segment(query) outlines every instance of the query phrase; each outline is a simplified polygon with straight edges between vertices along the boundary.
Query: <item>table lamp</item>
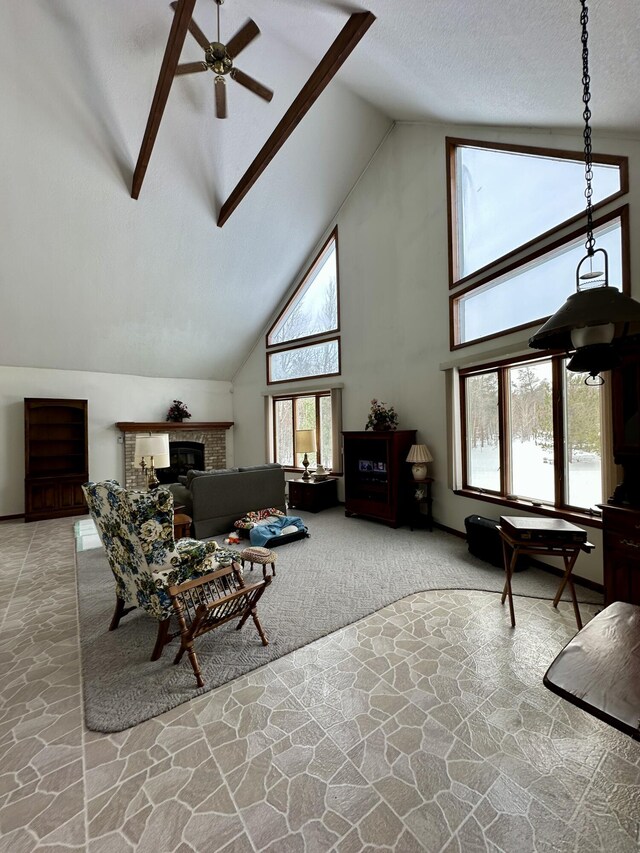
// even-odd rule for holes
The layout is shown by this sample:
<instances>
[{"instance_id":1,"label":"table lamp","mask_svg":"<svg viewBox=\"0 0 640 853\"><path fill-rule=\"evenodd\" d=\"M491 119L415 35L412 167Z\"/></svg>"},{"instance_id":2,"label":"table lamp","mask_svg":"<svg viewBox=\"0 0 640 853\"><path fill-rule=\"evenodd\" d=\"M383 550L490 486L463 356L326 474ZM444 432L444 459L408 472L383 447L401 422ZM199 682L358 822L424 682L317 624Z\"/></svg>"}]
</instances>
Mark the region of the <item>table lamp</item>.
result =
<instances>
[{"instance_id":1,"label":"table lamp","mask_svg":"<svg viewBox=\"0 0 640 853\"><path fill-rule=\"evenodd\" d=\"M310 476L308 471L309 463L307 453L312 453L316 452L316 435L315 430L296 430L296 453L304 453L302 464L305 470L302 476L302 480L309 480Z\"/></svg>"},{"instance_id":2,"label":"table lamp","mask_svg":"<svg viewBox=\"0 0 640 853\"><path fill-rule=\"evenodd\" d=\"M406 461L412 463L412 472L414 481L424 481L427 477L427 463L434 460L427 446L423 444L417 444L411 446L408 456L406 457Z\"/></svg>"},{"instance_id":3,"label":"table lamp","mask_svg":"<svg viewBox=\"0 0 640 853\"><path fill-rule=\"evenodd\" d=\"M156 489L159 483L154 470L170 467L169 440L168 434L157 433L146 435L137 435L135 443L134 465L140 466L146 477L148 489Z\"/></svg>"}]
</instances>

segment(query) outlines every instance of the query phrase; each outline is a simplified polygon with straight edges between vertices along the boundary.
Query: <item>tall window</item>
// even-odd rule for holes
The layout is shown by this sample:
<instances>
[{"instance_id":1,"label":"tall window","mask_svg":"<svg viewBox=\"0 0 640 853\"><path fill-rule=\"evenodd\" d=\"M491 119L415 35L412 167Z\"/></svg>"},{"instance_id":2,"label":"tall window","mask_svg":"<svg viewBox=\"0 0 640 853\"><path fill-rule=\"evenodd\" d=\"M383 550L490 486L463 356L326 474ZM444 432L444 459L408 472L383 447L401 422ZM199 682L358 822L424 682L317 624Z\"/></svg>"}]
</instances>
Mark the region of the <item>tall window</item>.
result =
<instances>
[{"instance_id":1,"label":"tall window","mask_svg":"<svg viewBox=\"0 0 640 853\"><path fill-rule=\"evenodd\" d=\"M543 320L552 314L575 289L575 271L580 260L585 255L583 230L562 239L528 262L515 265L509 271L464 289L453 298L456 321L454 344L459 345L473 342L534 324L541 325ZM611 285L621 289L625 277L623 248L628 232L627 207L596 221L594 231L598 247L606 249L609 257L609 273Z\"/></svg>"},{"instance_id":2,"label":"tall window","mask_svg":"<svg viewBox=\"0 0 640 853\"><path fill-rule=\"evenodd\" d=\"M586 386L583 375L567 372L565 356L556 356L494 365L460 372L463 433L463 489L512 500L521 500L558 509L589 510L602 501L601 398L599 386Z\"/></svg>"},{"instance_id":3,"label":"tall window","mask_svg":"<svg viewBox=\"0 0 640 853\"><path fill-rule=\"evenodd\" d=\"M578 152L483 143L469 140L447 139L450 286L457 289L450 301L454 348L529 326L540 325L575 288L575 268L584 251L584 224L567 234L566 228L582 219L585 204L583 155ZM610 284L628 292L628 234L627 207L623 207L595 221L597 244L608 250L610 261ZM594 209L598 209L628 191L628 165L625 157L594 155Z\"/></svg>"},{"instance_id":4,"label":"tall window","mask_svg":"<svg viewBox=\"0 0 640 853\"><path fill-rule=\"evenodd\" d=\"M267 382L271 384L304 378L335 375L340 373L340 351L339 322L338 255L337 228L330 236L285 307L272 326L267 335Z\"/></svg>"},{"instance_id":5,"label":"tall window","mask_svg":"<svg viewBox=\"0 0 640 853\"><path fill-rule=\"evenodd\" d=\"M311 468L315 468L319 463L329 470L334 467L332 435L332 412L330 391L273 397L273 418L274 460L289 469L302 469L302 455L295 452L295 430L315 430L317 452L307 454Z\"/></svg>"}]
</instances>

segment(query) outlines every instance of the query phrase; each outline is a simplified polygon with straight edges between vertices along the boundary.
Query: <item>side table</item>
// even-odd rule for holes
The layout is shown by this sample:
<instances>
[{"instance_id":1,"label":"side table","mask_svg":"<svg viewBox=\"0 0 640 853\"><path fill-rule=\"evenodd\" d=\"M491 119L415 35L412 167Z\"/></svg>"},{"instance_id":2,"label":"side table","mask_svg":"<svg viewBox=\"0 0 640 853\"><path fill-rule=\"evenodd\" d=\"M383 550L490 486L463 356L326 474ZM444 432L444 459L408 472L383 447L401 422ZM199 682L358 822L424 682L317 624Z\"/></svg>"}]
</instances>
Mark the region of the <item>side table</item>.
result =
<instances>
[{"instance_id":1,"label":"side table","mask_svg":"<svg viewBox=\"0 0 640 853\"><path fill-rule=\"evenodd\" d=\"M427 477L425 480L408 482L406 487L410 493L410 501L407 502L409 506L410 516L409 522L411 531L415 528L425 528L431 532L433 528L432 499L431 487L432 489L433 478ZM422 513L422 506L426 506L426 513Z\"/></svg>"},{"instance_id":2,"label":"side table","mask_svg":"<svg viewBox=\"0 0 640 853\"><path fill-rule=\"evenodd\" d=\"M503 526L498 526L498 530L502 540L506 578L501 600L502 605L508 596L511 624L515 628L515 617L511 584L512 575L519 556L523 555L540 556L555 556L563 558L565 570L553 602L553 607L557 608L560 598L565 588L568 584L578 629L582 629L582 622L579 607L571 574L580 551L590 553L595 546L587 541L579 543L549 538L535 541L516 538L506 531ZM535 523L535 519L531 519L531 524Z\"/></svg>"},{"instance_id":3,"label":"side table","mask_svg":"<svg viewBox=\"0 0 640 853\"><path fill-rule=\"evenodd\" d=\"M174 539L187 538L191 536L191 532L192 518L186 514L182 513L174 514Z\"/></svg>"},{"instance_id":4,"label":"side table","mask_svg":"<svg viewBox=\"0 0 640 853\"><path fill-rule=\"evenodd\" d=\"M322 481L306 480L301 478L288 481L289 491L289 506L315 513L327 508L337 505L337 480L334 476Z\"/></svg>"}]
</instances>

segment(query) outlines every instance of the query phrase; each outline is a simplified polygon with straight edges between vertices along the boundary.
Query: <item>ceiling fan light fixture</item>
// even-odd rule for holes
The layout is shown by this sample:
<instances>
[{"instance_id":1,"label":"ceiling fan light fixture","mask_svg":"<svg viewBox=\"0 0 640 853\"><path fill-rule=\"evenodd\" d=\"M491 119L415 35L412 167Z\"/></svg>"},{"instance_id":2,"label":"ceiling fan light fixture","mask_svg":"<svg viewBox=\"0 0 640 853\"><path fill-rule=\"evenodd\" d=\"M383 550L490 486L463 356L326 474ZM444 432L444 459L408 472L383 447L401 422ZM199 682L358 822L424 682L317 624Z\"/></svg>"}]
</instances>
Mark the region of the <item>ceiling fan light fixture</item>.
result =
<instances>
[{"instance_id":1,"label":"ceiling fan light fixture","mask_svg":"<svg viewBox=\"0 0 640 853\"><path fill-rule=\"evenodd\" d=\"M234 63L239 54L260 34L260 29L251 18L225 43L221 42L220 10L223 0L215 0L217 16L217 36L215 41L210 41L192 18L189 23L188 29L204 52L204 62L178 64L174 74L179 75L190 74L208 70L215 74L216 118L227 118L226 90L222 84L226 75L267 102L273 99L273 91L236 67ZM175 0L169 5L176 12L179 4Z\"/></svg>"},{"instance_id":2,"label":"ceiling fan light fixture","mask_svg":"<svg viewBox=\"0 0 640 853\"><path fill-rule=\"evenodd\" d=\"M640 303L609 284L608 255L604 249L596 249L593 232L592 183L593 172L592 163L589 57L588 46L588 9L586 0L580 0L581 6L580 20L583 69L583 95L585 188L587 222L586 255L580 260L576 272L576 292L569 296L565 302L529 340L529 346L534 349L576 351L566 368L575 372L586 372L594 381L601 371L609 370L618 363L616 345L627 335L640 330ZM594 258L600 254L604 262L604 271L594 270ZM588 384L601 384L588 381L589 377L584 381ZM588 271L582 269L588 263Z\"/></svg>"}]
</instances>

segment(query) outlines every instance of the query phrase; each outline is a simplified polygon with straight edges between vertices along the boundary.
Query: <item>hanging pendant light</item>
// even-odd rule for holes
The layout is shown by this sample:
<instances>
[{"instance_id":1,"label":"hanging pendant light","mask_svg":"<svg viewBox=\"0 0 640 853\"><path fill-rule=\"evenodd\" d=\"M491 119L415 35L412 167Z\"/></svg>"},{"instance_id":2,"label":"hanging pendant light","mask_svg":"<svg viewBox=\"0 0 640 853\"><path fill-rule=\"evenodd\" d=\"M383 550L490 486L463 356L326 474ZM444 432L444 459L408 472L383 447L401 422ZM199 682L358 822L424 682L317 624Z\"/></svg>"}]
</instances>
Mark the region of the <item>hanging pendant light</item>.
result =
<instances>
[{"instance_id":1,"label":"hanging pendant light","mask_svg":"<svg viewBox=\"0 0 640 853\"><path fill-rule=\"evenodd\" d=\"M607 252L602 248L596 249L593 232L592 189L592 162L589 58L588 47L588 8L585 0L580 0L582 9L580 17L583 67L584 145L587 227L586 254L579 263L576 272L576 290L528 342L534 349L576 351L567 365L567 370L589 373L585 384L602 384L603 380L597 376L602 371L612 369L619 361L618 342L631 332L640 331L640 304L609 284L609 268ZM594 267L595 261L602 262L602 271Z\"/></svg>"}]
</instances>

